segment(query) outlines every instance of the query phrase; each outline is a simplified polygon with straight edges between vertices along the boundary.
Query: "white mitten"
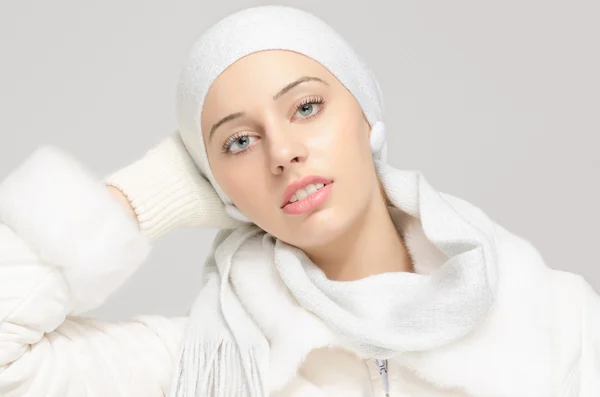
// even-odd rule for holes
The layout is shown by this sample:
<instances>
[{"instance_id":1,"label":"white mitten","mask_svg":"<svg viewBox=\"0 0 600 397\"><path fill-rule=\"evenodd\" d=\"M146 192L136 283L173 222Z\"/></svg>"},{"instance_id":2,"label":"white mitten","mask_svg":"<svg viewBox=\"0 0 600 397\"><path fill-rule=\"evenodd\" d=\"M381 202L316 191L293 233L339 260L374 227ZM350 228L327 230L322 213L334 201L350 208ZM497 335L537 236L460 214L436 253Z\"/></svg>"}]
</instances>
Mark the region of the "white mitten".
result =
<instances>
[{"instance_id":1,"label":"white mitten","mask_svg":"<svg viewBox=\"0 0 600 397\"><path fill-rule=\"evenodd\" d=\"M153 241L176 227L231 228L244 224L226 213L225 206L210 183L199 171L184 145L177 130L149 151L143 157L106 177L103 182L118 189L126 196L137 216L140 230Z\"/></svg>"}]
</instances>

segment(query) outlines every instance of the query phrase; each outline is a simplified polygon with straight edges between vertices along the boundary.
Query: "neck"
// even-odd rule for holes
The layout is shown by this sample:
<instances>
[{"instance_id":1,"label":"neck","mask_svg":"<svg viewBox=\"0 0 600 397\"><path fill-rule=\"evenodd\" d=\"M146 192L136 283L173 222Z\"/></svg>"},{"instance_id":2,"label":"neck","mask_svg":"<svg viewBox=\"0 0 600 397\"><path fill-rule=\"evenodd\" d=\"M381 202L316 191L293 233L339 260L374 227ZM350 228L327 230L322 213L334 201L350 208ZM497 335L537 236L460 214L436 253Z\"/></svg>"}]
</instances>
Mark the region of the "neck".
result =
<instances>
[{"instance_id":1,"label":"neck","mask_svg":"<svg viewBox=\"0 0 600 397\"><path fill-rule=\"evenodd\" d=\"M414 272L414 267L405 244L391 217L384 198L378 196L369 204L368 208L347 232L338 239L332 242L328 242L327 246L316 248L306 252L310 259L321 268L329 279L339 281L352 281L378 274L390 272Z\"/></svg>"}]
</instances>

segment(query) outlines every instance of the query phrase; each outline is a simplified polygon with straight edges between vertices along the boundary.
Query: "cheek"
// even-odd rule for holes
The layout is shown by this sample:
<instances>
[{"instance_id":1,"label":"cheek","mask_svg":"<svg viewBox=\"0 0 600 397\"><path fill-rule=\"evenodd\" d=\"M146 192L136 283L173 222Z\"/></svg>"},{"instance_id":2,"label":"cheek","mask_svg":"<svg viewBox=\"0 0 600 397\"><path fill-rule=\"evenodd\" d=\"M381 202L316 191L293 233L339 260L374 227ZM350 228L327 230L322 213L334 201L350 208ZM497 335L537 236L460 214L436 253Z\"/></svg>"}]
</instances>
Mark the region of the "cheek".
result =
<instances>
[{"instance_id":1,"label":"cheek","mask_svg":"<svg viewBox=\"0 0 600 397\"><path fill-rule=\"evenodd\" d=\"M222 188L232 201L237 203L240 197L242 197L252 189L253 179L249 176L253 173L246 171L241 171L239 166L235 165L235 160L232 161L228 161L222 162L213 168L213 174L218 184Z\"/></svg>"},{"instance_id":2,"label":"cheek","mask_svg":"<svg viewBox=\"0 0 600 397\"><path fill-rule=\"evenodd\" d=\"M371 157L370 150L368 125L364 124L361 118L356 116L350 117L338 117L331 123L331 127L328 134L325 134L326 148L332 151L331 155L338 159L343 158L345 162L351 162L360 165Z\"/></svg>"},{"instance_id":3,"label":"cheek","mask_svg":"<svg viewBox=\"0 0 600 397\"><path fill-rule=\"evenodd\" d=\"M268 208L263 204L269 201L269 192L263 170L264 170L264 165L252 158L251 157L241 158L228 159L220 163L213 172L216 181L223 190L238 208L248 216L252 217L256 215L262 208ZM247 155L241 155L241 157L252 156L250 153Z\"/></svg>"},{"instance_id":4,"label":"cheek","mask_svg":"<svg viewBox=\"0 0 600 397\"><path fill-rule=\"evenodd\" d=\"M349 202L362 202L366 196L370 195L370 187L372 180L372 157L369 139L369 127L360 116L344 118L336 129L335 140L331 147L335 147L337 149L332 151L332 158L335 159L333 164L340 179L344 180L343 190L346 197L344 200Z\"/></svg>"}]
</instances>

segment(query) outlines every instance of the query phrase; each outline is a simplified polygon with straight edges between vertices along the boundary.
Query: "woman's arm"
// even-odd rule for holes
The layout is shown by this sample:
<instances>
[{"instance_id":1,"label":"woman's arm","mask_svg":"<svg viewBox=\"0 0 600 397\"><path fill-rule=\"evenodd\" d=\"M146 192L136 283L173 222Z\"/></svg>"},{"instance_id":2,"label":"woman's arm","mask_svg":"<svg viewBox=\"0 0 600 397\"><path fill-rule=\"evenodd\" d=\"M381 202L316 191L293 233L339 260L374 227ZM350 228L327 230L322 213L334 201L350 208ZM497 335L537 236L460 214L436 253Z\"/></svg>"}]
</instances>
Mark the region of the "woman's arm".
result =
<instances>
[{"instance_id":1,"label":"woman's arm","mask_svg":"<svg viewBox=\"0 0 600 397\"><path fill-rule=\"evenodd\" d=\"M157 316L142 316L126 322L110 323L78 316L98 306L140 266L150 252L149 241L101 182L96 181L77 161L59 150L44 148L37 151L0 183L0 396L80 397L101 395L164 396L168 389L186 319L168 319Z\"/></svg>"},{"instance_id":2,"label":"woman's arm","mask_svg":"<svg viewBox=\"0 0 600 397\"><path fill-rule=\"evenodd\" d=\"M183 143L178 131L174 131L137 160L105 178L104 182L111 188L119 193L114 192L121 202L126 201L138 221L141 232L153 240L167 233L175 227L230 228L244 224L227 215L222 202L208 180L202 176Z\"/></svg>"}]
</instances>

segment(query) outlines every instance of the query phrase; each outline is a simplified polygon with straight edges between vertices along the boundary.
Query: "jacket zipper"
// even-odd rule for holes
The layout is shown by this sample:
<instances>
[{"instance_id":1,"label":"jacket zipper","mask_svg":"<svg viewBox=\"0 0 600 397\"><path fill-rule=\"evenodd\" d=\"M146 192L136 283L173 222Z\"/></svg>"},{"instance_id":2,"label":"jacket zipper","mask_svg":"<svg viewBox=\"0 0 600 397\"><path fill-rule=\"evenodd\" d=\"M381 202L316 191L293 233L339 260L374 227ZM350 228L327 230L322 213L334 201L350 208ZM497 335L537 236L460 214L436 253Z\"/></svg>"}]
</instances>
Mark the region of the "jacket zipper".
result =
<instances>
[{"instance_id":1,"label":"jacket zipper","mask_svg":"<svg viewBox=\"0 0 600 397\"><path fill-rule=\"evenodd\" d=\"M388 361L386 360L381 360L377 359L376 362L378 367L382 382L384 391L386 397L389 397L389 388L388 367Z\"/></svg>"}]
</instances>

